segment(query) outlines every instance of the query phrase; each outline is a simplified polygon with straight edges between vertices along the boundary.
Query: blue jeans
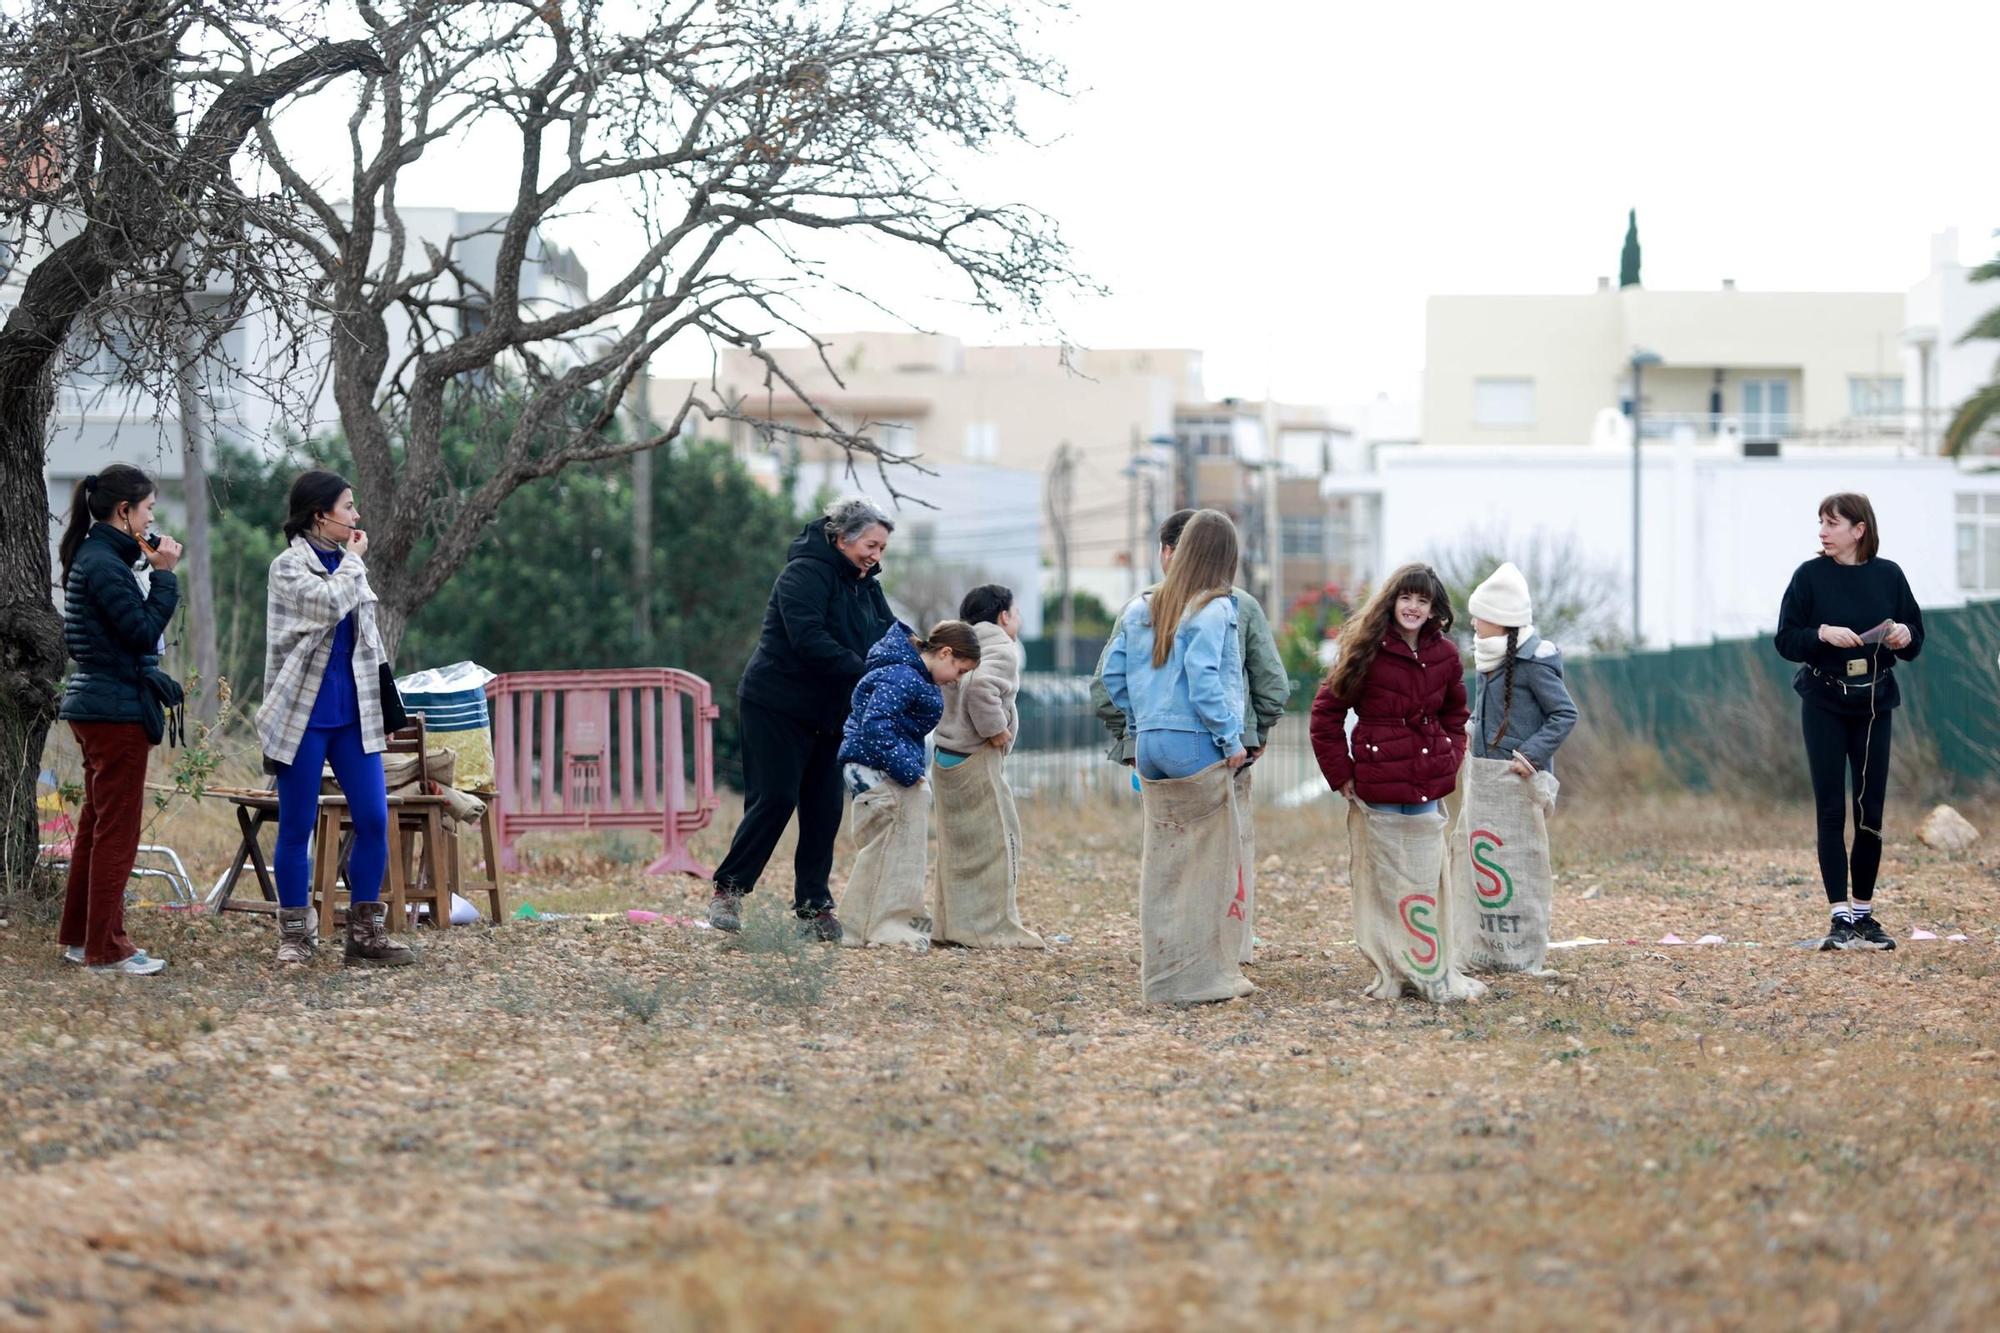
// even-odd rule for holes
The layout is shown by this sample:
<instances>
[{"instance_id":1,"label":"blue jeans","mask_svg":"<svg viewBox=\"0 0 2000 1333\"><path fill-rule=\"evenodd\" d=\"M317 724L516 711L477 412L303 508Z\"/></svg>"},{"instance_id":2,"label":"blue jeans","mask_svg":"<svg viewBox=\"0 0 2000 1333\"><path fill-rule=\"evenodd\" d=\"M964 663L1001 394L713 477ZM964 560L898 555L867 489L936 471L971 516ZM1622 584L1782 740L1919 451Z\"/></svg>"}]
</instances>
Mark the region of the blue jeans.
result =
<instances>
[{"instance_id":1,"label":"blue jeans","mask_svg":"<svg viewBox=\"0 0 2000 1333\"><path fill-rule=\"evenodd\" d=\"M1217 742L1206 732L1154 730L1139 732L1136 749L1136 768L1142 779L1153 780L1186 777L1210 767L1225 758Z\"/></svg>"},{"instance_id":2,"label":"blue jeans","mask_svg":"<svg viewBox=\"0 0 2000 1333\"><path fill-rule=\"evenodd\" d=\"M275 779L280 814L273 866L281 907L294 908L309 906L312 841L318 809L323 764L330 762L349 807L354 834L347 874L353 903L378 901L388 859L388 811L381 755L365 752L359 722L336 728L307 728L292 763L282 768Z\"/></svg>"},{"instance_id":3,"label":"blue jeans","mask_svg":"<svg viewBox=\"0 0 2000 1333\"><path fill-rule=\"evenodd\" d=\"M1391 803L1363 802L1368 808L1381 812L1408 815L1420 815L1435 812L1439 807L1439 800L1434 800L1418 803Z\"/></svg>"}]
</instances>

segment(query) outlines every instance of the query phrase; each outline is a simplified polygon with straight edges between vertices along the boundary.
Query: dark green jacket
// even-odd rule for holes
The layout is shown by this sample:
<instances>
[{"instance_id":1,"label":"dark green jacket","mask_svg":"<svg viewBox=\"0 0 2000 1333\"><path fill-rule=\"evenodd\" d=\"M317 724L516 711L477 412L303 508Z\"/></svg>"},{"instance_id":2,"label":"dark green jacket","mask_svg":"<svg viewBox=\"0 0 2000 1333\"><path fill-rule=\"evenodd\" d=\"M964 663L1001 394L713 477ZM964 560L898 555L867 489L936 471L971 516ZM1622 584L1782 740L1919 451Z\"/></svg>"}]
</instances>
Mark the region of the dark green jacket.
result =
<instances>
[{"instance_id":1,"label":"dark green jacket","mask_svg":"<svg viewBox=\"0 0 2000 1333\"><path fill-rule=\"evenodd\" d=\"M150 576L150 595L142 593L132 567L142 554L136 539L101 522L94 524L79 549L65 580L64 632L66 648L75 665L67 680L59 717L70 722L142 723L143 672L157 665L159 641L179 602L178 582L173 572L155 569Z\"/></svg>"},{"instance_id":2,"label":"dark green jacket","mask_svg":"<svg viewBox=\"0 0 2000 1333\"><path fill-rule=\"evenodd\" d=\"M1231 589L1239 606L1238 633L1246 682L1246 704L1242 740L1245 749L1256 749L1265 744L1271 729L1284 712L1292 687L1263 609L1256 599L1238 587ZM1111 735L1107 758L1120 763L1133 761L1137 739L1127 733L1125 714L1112 702L1103 680L1105 657L1111 645L1108 641L1092 676L1091 697L1095 712Z\"/></svg>"}]
</instances>

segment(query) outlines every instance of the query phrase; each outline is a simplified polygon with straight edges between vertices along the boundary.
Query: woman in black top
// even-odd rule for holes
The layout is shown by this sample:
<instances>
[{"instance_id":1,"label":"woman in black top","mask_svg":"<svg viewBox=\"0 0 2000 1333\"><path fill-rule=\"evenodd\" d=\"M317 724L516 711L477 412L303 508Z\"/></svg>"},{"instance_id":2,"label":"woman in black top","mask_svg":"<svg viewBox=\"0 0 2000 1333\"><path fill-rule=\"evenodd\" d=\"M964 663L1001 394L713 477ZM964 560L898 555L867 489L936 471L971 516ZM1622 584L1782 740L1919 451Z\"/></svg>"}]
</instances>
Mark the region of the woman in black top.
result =
<instances>
[{"instance_id":1,"label":"woman in black top","mask_svg":"<svg viewBox=\"0 0 2000 1333\"><path fill-rule=\"evenodd\" d=\"M1881 828L1890 754L1891 716L1901 697L1892 667L1918 657L1924 636L1921 613L1899 566L1878 556L1879 538L1874 511L1866 495L1843 493L1830 496L1819 506L1820 555L1799 566L1783 598L1775 644L1782 657L1802 664L1793 681L1802 699L1802 725L1817 814L1818 860L1833 919L1821 949L1894 949L1894 943L1871 911L1882 846ZM1856 828L1850 860L1845 841L1848 776L1852 778Z\"/></svg>"},{"instance_id":2,"label":"woman in black top","mask_svg":"<svg viewBox=\"0 0 2000 1333\"><path fill-rule=\"evenodd\" d=\"M843 796L838 753L852 693L864 669L864 656L894 622L879 580L881 559L895 525L867 500L852 499L834 503L823 520L811 521L790 545L787 562L774 584L757 647L739 682L745 809L726 856L715 872L708 921L719 930L739 929L741 898L753 890L795 812L799 827L794 862L794 911L812 937L837 942L841 935L828 883L842 817Z\"/></svg>"}]
</instances>

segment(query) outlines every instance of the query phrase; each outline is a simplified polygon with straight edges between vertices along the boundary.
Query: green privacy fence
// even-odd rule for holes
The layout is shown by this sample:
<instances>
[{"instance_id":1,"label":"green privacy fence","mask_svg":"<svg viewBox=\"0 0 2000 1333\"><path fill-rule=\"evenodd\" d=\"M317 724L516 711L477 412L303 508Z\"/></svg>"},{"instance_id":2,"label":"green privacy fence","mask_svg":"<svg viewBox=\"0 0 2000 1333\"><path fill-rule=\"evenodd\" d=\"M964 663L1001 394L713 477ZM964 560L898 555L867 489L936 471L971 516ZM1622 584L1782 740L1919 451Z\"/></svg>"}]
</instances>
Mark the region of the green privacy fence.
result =
<instances>
[{"instance_id":1,"label":"green privacy fence","mask_svg":"<svg viewBox=\"0 0 2000 1333\"><path fill-rule=\"evenodd\" d=\"M1657 747L1673 773L1696 786L1711 786L1726 777L1757 779L1756 765L1798 751L1797 699L1790 685L1797 666L1778 657L1769 636L1664 651L1570 660L1565 673L1589 723L1608 724ZM1898 713L1896 744L1927 747L1943 774L1961 782L1986 783L2000 776L2000 602L1926 614L1926 639L1919 660L1896 668L1904 703ZM1773 784L1794 780L1790 762L1783 773L1769 774Z\"/></svg>"}]
</instances>

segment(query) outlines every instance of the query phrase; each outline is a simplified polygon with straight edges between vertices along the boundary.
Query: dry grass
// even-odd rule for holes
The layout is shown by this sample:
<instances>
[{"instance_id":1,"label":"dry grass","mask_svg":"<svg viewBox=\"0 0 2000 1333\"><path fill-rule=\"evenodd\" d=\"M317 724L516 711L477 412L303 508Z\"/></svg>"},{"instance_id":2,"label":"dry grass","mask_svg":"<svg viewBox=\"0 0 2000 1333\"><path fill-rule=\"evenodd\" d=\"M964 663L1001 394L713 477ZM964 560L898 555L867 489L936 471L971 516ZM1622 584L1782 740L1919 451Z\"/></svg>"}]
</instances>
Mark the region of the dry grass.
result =
<instances>
[{"instance_id":1,"label":"dry grass","mask_svg":"<svg viewBox=\"0 0 2000 1333\"><path fill-rule=\"evenodd\" d=\"M0 944L0 1326L33 1327L647 1329L1361 1327L1981 1327L2000 1303L2000 1211L1995 1202L1996 866L1892 844L1882 898L1890 922L1973 936L1866 957L1782 948L1821 922L1803 811L1662 796L1617 812L1569 810L1555 823L1560 877L1555 931L1621 942L1561 956L1565 982L1508 979L1478 1008L1364 1002L1339 846L1326 809L1265 819L1259 994L1237 1005L1174 1011L1137 1004L1132 809L1028 810L1032 870L1021 894L1030 923L1074 938L1047 955L742 951L701 930L578 921L425 934L423 966L398 973L273 974L259 923L137 914L134 935L173 965L146 983L63 972L47 927L15 922ZM547 910L699 906L694 881L658 881L576 842L550 844L517 891ZM1761 941L1757 949L1626 946L1670 931ZM189 848L209 836L196 819L172 830Z\"/></svg>"}]
</instances>

